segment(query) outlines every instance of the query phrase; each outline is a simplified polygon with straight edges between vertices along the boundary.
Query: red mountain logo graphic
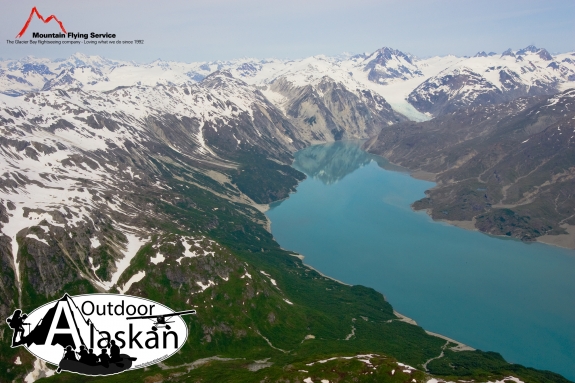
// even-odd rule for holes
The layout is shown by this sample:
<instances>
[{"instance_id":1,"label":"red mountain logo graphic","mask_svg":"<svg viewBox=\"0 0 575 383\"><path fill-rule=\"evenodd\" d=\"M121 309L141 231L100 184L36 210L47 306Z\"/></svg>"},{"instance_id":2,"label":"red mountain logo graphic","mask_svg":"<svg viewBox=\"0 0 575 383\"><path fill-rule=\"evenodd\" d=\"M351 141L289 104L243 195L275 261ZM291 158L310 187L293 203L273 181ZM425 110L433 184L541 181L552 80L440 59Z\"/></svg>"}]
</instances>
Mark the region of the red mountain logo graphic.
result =
<instances>
[{"instance_id":1,"label":"red mountain logo graphic","mask_svg":"<svg viewBox=\"0 0 575 383\"><path fill-rule=\"evenodd\" d=\"M37 18L44 22L44 23L48 23L53 20L55 20L59 25L63 33L67 33L62 22L58 20L58 18L54 15L50 15L48 18L44 19L44 18L38 11L36 7L33 7L29 16L24 26L17 36L16 37L16 38L20 38L23 36L27 29L35 13L37 17Z\"/></svg>"}]
</instances>

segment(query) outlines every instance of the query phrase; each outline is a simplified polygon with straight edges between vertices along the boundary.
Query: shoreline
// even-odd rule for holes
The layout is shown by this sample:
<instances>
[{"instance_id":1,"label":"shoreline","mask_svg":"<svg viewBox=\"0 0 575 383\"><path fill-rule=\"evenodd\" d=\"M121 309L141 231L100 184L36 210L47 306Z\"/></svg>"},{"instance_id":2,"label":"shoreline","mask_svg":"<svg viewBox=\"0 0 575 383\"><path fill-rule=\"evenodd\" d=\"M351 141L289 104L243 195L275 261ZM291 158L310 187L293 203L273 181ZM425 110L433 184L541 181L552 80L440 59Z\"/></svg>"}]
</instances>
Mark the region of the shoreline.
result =
<instances>
[{"instance_id":1,"label":"shoreline","mask_svg":"<svg viewBox=\"0 0 575 383\"><path fill-rule=\"evenodd\" d=\"M456 346L449 348L453 351L475 351L477 350L473 348L460 342L446 336L440 334L425 330L425 332L429 335L437 337L456 344Z\"/></svg>"},{"instance_id":2,"label":"shoreline","mask_svg":"<svg viewBox=\"0 0 575 383\"><path fill-rule=\"evenodd\" d=\"M569 250L575 250L575 225L564 224L559 225L566 230L568 234L551 235L547 234L536 238L534 242ZM367 153L383 158L393 165L406 169L410 176L419 180L431 182L436 182L437 174L420 170L411 170L388 160L387 158L370 152L362 148ZM476 231L497 238L511 238L506 236L487 233L480 230L475 227L475 218L471 221L463 221L437 220L432 218L432 222L442 222L467 230ZM425 209L427 215L431 217L429 213L429 209Z\"/></svg>"},{"instance_id":3,"label":"shoreline","mask_svg":"<svg viewBox=\"0 0 575 383\"><path fill-rule=\"evenodd\" d=\"M456 346L449 348L453 351L475 351L476 349L469 346L463 343L453 339L441 334L429 331L422 327L413 319L407 316L400 313L393 308L393 314L398 318L397 320L416 326L420 327L429 335L443 339L452 343L456 344ZM290 255L299 258L304 266L316 272L322 276L326 278L334 281L343 285L349 286L353 286L325 274L311 266L302 262L305 256L282 248L284 250L290 252ZM388 302L391 306L391 302L389 302L383 293L380 292L383 296L386 302Z\"/></svg>"},{"instance_id":4,"label":"shoreline","mask_svg":"<svg viewBox=\"0 0 575 383\"><path fill-rule=\"evenodd\" d=\"M530 243L537 243L569 250L575 250L575 225L560 225L568 231L568 234L551 235L547 234L536 238L534 242L524 242L516 238L492 234L483 232L475 227L475 218L471 221L434 220L432 217L433 222L442 222L467 230L474 231L497 238L504 239L514 239L521 242L529 244ZM427 214L431 217L431 216L427 211L429 209L425 209Z\"/></svg>"},{"instance_id":5,"label":"shoreline","mask_svg":"<svg viewBox=\"0 0 575 383\"><path fill-rule=\"evenodd\" d=\"M343 285L350 286L354 286L352 285L351 285L329 276L314 268L314 267L303 262L305 256L298 253L296 253L290 250L285 249L282 247L280 247L281 249L290 253L290 255L299 258L302 262L303 266L307 268L316 272L322 276L326 278L334 281Z\"/></svg>"},{"instance_id":6,"label":"shoreline","mask_svg":"<svg viewBox=\"0 0 575 383\"><path fill-rule=\"evenodd\" d=\"M423 330L429 335L437 337L443 339L452 343L456 344L456 346L449 348L453 351L474 351L477 350L463 343L438 333L433 332L426 330L422 327ZM394 316L395 314L399 319L399 320L407 323L413 325L419 326L416 321L400 313L393 309Z\"/></svg>"},{"instance_id":7,"label":"shoreline","mask_svg":"<svg viewBox=\"0 0 575 383\"><path fill-rule=\"evenodd\" d=\"M570 250L575 250L575 225L564 224L559 225L566 230L568 234L550 235L548 234L535 238L534 242ZM475 227L475 217L470 221L458 221L439 219L437 220L432 218L432 222L443 222L463 229L477 232L498 238L514 238L501 235L497 235L484 232ZM413 178L424 181L435 182L436 174L418 170L409 173ZM430 209L425 209L427 215L431 217Z\"/></svg>"}]
</instances>

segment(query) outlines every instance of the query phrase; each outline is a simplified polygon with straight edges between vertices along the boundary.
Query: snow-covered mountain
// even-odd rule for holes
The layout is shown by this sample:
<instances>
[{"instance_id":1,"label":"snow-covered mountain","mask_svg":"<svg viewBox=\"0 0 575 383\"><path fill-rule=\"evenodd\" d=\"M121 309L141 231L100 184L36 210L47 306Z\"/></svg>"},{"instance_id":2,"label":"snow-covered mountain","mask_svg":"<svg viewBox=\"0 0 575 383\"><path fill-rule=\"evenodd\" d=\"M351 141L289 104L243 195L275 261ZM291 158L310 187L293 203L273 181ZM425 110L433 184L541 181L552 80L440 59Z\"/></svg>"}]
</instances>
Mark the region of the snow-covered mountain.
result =
<instances>
[{"instance_id":1,"label":"snow-covered mountain","mask_svg":"<svg viewBox=\"0 0 575 383\"><path fill-rule=\"evenodd\" d=\"M287 197L304 175L290 166L293 152L313 143L347 139L363 139L408 120L426 120L454 105L464 105L499 90L510 98L536 88L544 93L575 84L573 54L552 56L536 48L501 55L481 54L469 59L452 56L419 59L389 47L372 53L342 57L314 56L299 60L271 60L241 59L223 62L180 63L157 60L147 65L78 54L59 61L30 57L19 60L0 60L0 267L0 316L7 318L16 307L34 307L66 292L73 294L109 291L169 299L174 308L200 304L203 312L192 334L203 356L215 343L228 344L233 337L245 351L245 344L277 345L290 351L309 338L310 328L325 329L332 338L334 325L324 321L337 315L315 312L315 299L308 292L339 289L330 308L359 301L365 308L350 308L348 321L354 331L355 312L370 312L381 316L369 295L342 297L343 286L320 276L280 249L266 228L265 205ZM410 93L433 99L432 79L469 67L469 80L447 95L437 111L411 99ZM17 350L2 351L0 363L7 372L14 368ZM501 62L515 62L519 56L534 63L533 71L501 66ZM286 285L305 286L306 297L295 301ZM389 317L375 317L369 323L389 324L393 314L389 305ZM290 343L281 344L295 324L300 327ZM415 332L408 331L406 344L423 344L428 341L413 341ZM259 261L271 262L268 270L281 276L271 278ZM333 339L344 339L350 328L346 325ZM422 362L440 353L444 340ZM496 68L481 72L474 63ZM251 256L265 253L254 267ZM307 302L306 311L289 309ZM551 139L562 139L559 129ZM499 83L491 79L497 70Z\"/></svg>"},{"instance_id":2,"label":"snow-covered mountain","mask_svg":"<svg viewBox=\"0 0 575 383\"><path fill-rule=\"evenodd\" d=\"M266 60L242 59L225 62L182 63L157 60L146 65L77 54L63 60L32 58L0 61L0 128L1 135L0 214L3 248L10 249L11 262L16 263L19 246L36 240L29 255L41 257L43 243L49 246L64 233L86 230L96 234L89 241L111 244L110 259L100 259L95 253L76 261L85 277L103 286L110 286L117 263L131 240L150 234L122 228L131 227L145 215L145 208L132 196L136 194L161 195L164 187L158 183L166 169L186 169L187 176L177 176L227 199L255 205L288 195L291 185L273 177L289 174L290 153L311 143L372 137L382 128L408 119L423 120L461 106L503 101L526 95L550 93L575 84L575 56L571 53L552 56L546 50L531 47L516 51L507 51L500 55L480 53L470 59L451 56L419 59L390 48L382 48L373 53L340 58L316 56L298 60ZM242 166L268 165L266 176L258 181L243 179ZM253 194L250 184L270 182L281 186L279 191L271 188L263 194ZM114 239L100 231L98 224L111 224ZM60 274L50 280L69 281Z\"/></svg>"},{"instance_id":3,"label":"snow-covered mountain","mask_svg":"<svg viewBox=\"0 0 575 383\"><path fill-rule=\"evenodd\" d=\"M397 50L385 47L378 50L366 58L367 63L364 70L369 70L368 76L369 80L378 83L385 83L390 80L399 79L405 80L424 75L414 62L414 57Z\"/></svg>"},{"instance_id":4,"label":"snow-covered mountain","mask_svg":"<svg viewBox=\"0 0 575 383\"><path fill-rule=\"evenodd\" d=\"M546 50L530 46L517 51L508 50L499 55L487 55L483 51L471 58L463 59L445 69L438 74L427 79L409 94L408 101L420 111L436 115L452 111L462 107L473 105L495 104L512 100L523 96L552 94L575 85L575 56L572 52L553 56Z\"/></svg>"},{"instance_id":5,"label":"snow-covered mountain","mask_svg":"<svg viewBox=\"0 0 575 383\"><path fill-rule=\"evenodd\" d=\"M35 91L76 87L84 90L109 91L118 87L163 85L172 86L196 84L213 72L227 70L236 78L260 89L273 104L285 111L286 105L296 101L278 90L277 82L290 83L289 87L295 89L310 87L319 94L318 83L333 82L359 98L367 92L383 97L396 115L389 117L388 122L395 123L400 114L412 120L424 120L436 115L469 105L505 102L521 96L553 93L575 86L575 53L552 55L545 49L529 46L515 51L510 49L500 54L480 52L473 57L446 56L420 59L395 49L385 47L371 53L342 57L313 56L299 60L259 59L242 59L227 61L186 63L157 60L148 64L112 60L78 53L66 59L51 60L29 57L19 60L0 60L0 92L13 97ZM314 116L301 115L301 121Z\"/></svg>"},{"instance_id":6,"label":"snow-covered mountain","mask_svg":"<svg viewBox=\"0 0 575 383\"><path fill-rule=\"evenodd\" d=\"M261 157L261 164L269 163L288 172L292 152L306 144L298 138L298 132L260 92L225 72L215 72L199 84L172 86L138 86L119 88L109 92L87 91L79 88L59 89L28 93L18 97L0 96L0 246L3 263L15 265L14 286L21 286L24 280L37 291L49 294L79 279L86 279L105 290L112 287L123 270L120 260L127 263L154 229L143 222L153 217L161 223L163 214L150 212L150 203L143 203L142 198L169 204L180 203L162 179L167 174L176 174L183 184L212 192L224 199L254 205L231 181L245 153ZM58 245L67 251L77 269L47 264L48 255L58 251ZM8 303L19 295L0 291ZM106 257L101 256L101 246L106 246ZM27 256L23 258L21 250L25 247ZM5 315L4 304L0 310Z\"/></svg>"}]
</instances>

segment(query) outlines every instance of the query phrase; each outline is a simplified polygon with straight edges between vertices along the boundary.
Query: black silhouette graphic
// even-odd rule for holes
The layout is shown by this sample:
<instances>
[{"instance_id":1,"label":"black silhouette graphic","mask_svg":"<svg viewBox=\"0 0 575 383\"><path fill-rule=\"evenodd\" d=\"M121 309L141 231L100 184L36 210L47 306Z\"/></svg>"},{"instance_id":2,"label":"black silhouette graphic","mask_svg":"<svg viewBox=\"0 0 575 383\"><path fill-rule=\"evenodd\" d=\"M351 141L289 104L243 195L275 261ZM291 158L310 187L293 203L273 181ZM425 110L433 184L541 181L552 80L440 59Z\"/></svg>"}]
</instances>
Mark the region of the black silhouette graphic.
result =
<instances>
[{"instance_id":1,"label":"black silhouette graphic","mask_svg":"<svg viewBox=\"0 0 575 383\"><path fill-rule=\"evenodd\" d=\"M73 350L71 346L67 346L65 349L64 360L66 360L77 361L75 352Z\"/></svg>"},{"instance_id":2,"label":"black silhouette graphic","mask_svg":"<svg viewBox=\"0 0 575 383\"><path fill-rule=\"evenodd\" d=\"M150 319L154 321L152 328L153 331L157 331L159 327L160 328L164 327L169 330L171 328L168 323L173 323L173 321L166 321L166 318L174 316L189 315L195 315L197 310L185 310L187 311L174 312L174 313L159 315L144 316L134 317L127 317L126 320L139 319Z\"/></svg>"},{"instance_id":3,"label":"black silhouette graphic","mask_svg":"<svg viewBox=\"0 0 575 383\"><path fill-rule=\"evenodd\" d=\"M10 318L6 319L7 324L8 323L9 327L13 329L13 334L11 347L16 347L23 343L24 334L25 332L24 325L30 325L24 322L27 318L27 314L21 314L22 310L16 309L13 314ZM19 338L18 341L15 339Z\"/></svg>"},{"instance_id":4,"label":"black silhouette graphic","mask_svg":"<svg viewBox=\"0 0 575 383\"><path fill-rule=\"evenodd\" d=\"M113 340L111 340L110 353L110 358L111 362L117 362L121 361L120 352L120 347L115 344L117 343Z\"/></svg>"},{"instance_id":5,"label":"black silhouette graphic","mask_svg":"<svg viewBox=\"0 0 575 383\"><path fill-rule=\"evenodd\" d=\"M85 360L83 363L89 365L94 366L98 364L98 356L94 354L93 350L94 349L90 348Z\"/></svg>"},{"instance_id":6,"label":"black silhouette graphic","mask_svg":"<svg viewBox=\"0 0 575 383\"><path fill-rule=\"evenodd\" d=\"M110 363L110 357L107 353L107 349L103 348L101 350L101 354L98 356L100 361L100 364L105 367L108 368Z\"/></svg>"},{"instance_id":7,"label":"black silhouette graphic","mask_svg":"<svg viewBox=\"0 0 575 383\"><path fill-rule=\"evenodd\" d=\"M66 294L46 311L46 314L27 335L24 326L29 324L24 322L28 316L18 309L6 321L13 330L12 347L24 345L29 346L33 344L44 345L51 339L50 345L60 345L63 349L63 355L56 372L67 371L87 375L105 375L116 374L132 367L132 362L137 359L125 354L120 354L121 350L114 340L109 341L107 348L102 348L100 354L96 355L93 349L88 349L83 337L88 338L90 333L101 334L90 320L86 320L70 296ZM52 328L60 330L49 335Z\"/></svg>"},{"instance_id":8,"label":"black silhouette graphic","mask_svg":"<svg viewBox=\"0 0 575 383\"><path fill-rule=\"evenodd\" d=\"M13 331L12 342L12 347L25 346L44 346L39 348L51 354L49 358L53 364L59 359L57 372L66 371L89 376L102 376L116 374L131 368L136 358L122 352L122 348L128 344L121 338L117 337L122 331L116 333L116 340L111 340L110 328L100 331L92 321L85 316L91 317L90 310L94 310L93 300L86 300L81 303L82 311L76 304L71 296L65 294L62 298L47 305L36 311L32 312L30 316L17 309L6 321ZM127 320L148 319L153 322L152 330L157 331L161 328L171 330L170 324L177 322L176 318L183 315L196 314L196 309L165 314L122 318ZM140 349L143 348L136 339L143 331L133 331L134 323L129 323L130 348L132 345L132 336ZM123 317L124 299L121 304L114 306L114 312L118 319ZM147 342L155 339L158 344L158 333L148 332L153 335L144 345L153 352L157 351ZM105 315L98 309L96 321L101 324L106 324L111 327L110 322L100 321L100 316ZM106 306L112 316L112 302L108 302ZM177 343L177 334L173 331L167 331L165 336L173 332L175 343ZM166 337L164 337L164 349L166 349ZM99 347L95 353L93 348L88 347ZM115 311L122 310L122 314ZM84 309L87 303L88 310ZM26 323L27 318L30 323Z\"/></svg>"},{"instance_id":9,"label":"black silhouette graphic","mask_svg":"<svg viewBox=\"0 0 575 383\"><path fill-rule=\"evenodd\" d=\"M68 294L65 294L54 306L50 308L44 317L28 335L24 335L23 320L27 318L27 315L20 316L21 310L15 310L13 316L6 320L14 331L12 347L19 346L25 344L29 346L32 344L43 345L45 344L56 313L61 312L60 316L57 320L57 328L69 329L69 333L62 333L54 334L51 345L59 344L63 347L70 345L75 348L85 344L78 326L72 305L76 308L76 312L82 315L77 308ZM66 305L72 317L72 323L68 323L68 319L58 308L59 305ZM92 322L83 318L84 325L93 326ZM74 337L72 333L73 331L81 344L75 344ZM16 342L17 334L20 334L20 339Z\"/></svg>"},{"instance_id":10,"label":"black silhouette graphic","mask_svg":"<svg viewBox=\"0 0 575 383\"><path fill-rule=\"evenodd\" d=\"M80 345L79 357L79 361L85 364L88 364L88 351L86 347L87 346L82 345L81 347Z\"/></svg>"},{"instance_id":11,"label":"black silhouette graphic","mask_svg":"<svg viewBox=\"0 0 575 383\"><path fill-rule=\"evenodd\" d=\"M106 348L102 348L100 355L95 355L92 348L87 352L85 346L81 346L79 351L80 357L78 360L71 346L67 346L64 350L64 355L58 366L57 372L66 371L87 375L105 375L116 374L132 367L132 362L137 359L125 354L120 354L120 348L116 345L114 341L110 341L110 356ZM84 352L86 357L81 357Z\"/></svg>"}]
</instances>

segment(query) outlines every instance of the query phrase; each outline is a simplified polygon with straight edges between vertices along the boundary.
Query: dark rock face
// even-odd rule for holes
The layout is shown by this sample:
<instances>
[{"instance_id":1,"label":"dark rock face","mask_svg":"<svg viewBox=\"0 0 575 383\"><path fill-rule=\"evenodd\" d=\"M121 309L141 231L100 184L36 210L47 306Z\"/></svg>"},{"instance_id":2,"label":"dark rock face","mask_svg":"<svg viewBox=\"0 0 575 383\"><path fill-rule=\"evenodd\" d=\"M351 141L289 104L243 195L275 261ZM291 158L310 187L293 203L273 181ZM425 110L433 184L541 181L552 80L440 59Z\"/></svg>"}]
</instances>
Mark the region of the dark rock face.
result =
<instances>
[{"instance_id":1,"label":"dark rock face","mask_svg":"<svg viewBox=\"0 0 575 383\"><path fill-rule=\"evenodd\" d=\"M413 204L415 209L429 209L433 219L462 220L475 220L477 229L493 234L506 235L528 241L545 234L564 234L562 225L574 223L575 200L570 197L575 177L575 90L569 90L555 96L522 98L509 103L460 109L423 123L404 123L382 130L378 136L365 144L369 151L387 157L393 162L406 167L436 173L438 186L426 192L427 197Z\"/></svg>"},{"instance_id":2,"label":"dark rock face","mask_svg":"<svg viewBox=\"0 0 575 383\"><path fill-rule=\"evenodd\" d=\"M502 53L501 57L508 56L512 57L516 57L515 53L513 52L511 48L508 49Z\"/></svg>"},{"instance_id":3,"label":"dark rock face","mask_svg":"<svg viewBox=\"0 0 575 383\"><path fill-rule=\"evenodd\" d=\"M342 140L343 139L357 139L366 138L374 134L383 126L406 120L403 116L395 112L382 96L368 90L353 92L343 85L326 76L317 85L296 86L286 79L282 77L274 81L271 86L272 90L286 97L286 114L299 133L299 137L309 142Z\"/></svg>"}]
</instances>

